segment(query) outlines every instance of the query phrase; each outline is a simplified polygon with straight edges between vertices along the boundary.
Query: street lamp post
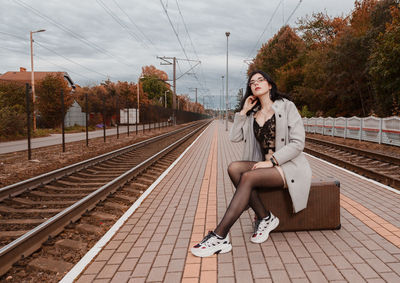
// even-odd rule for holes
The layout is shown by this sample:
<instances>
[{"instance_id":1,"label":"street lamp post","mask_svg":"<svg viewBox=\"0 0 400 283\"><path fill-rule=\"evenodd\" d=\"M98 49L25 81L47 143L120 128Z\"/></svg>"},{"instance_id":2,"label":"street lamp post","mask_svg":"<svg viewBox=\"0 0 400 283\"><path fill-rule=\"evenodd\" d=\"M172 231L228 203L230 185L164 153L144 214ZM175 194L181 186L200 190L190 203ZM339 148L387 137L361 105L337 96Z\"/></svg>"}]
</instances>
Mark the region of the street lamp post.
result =
<instances>
[{"instance_id":1,"label":"street lamp post","mask_svg":"<svg viewBox=\"0 0 400 283\"><path fill-rule=\"evenodd\" d=\"M140 108L139 103L139 98L140 84L139 86L140 82L140 78L141 79L143 78L143 74L141 74L138 79L137 86L137 101L136 118L136 136L138 133L138 118L139 106Z\"/></svg>"},{"instance_id":2,"label":"street lamp post","mask_svg":"<svg viewBox=\"0 0 400 283\"><path fill-rule=\"evenodd\" d=\"M226 61L226 131L228 131L228 38L230 34L230 32L226 32L227 44Z\"/></svg>"},{"instance_id":3,"label":"street lamp post","mask_svg":"<svg viewBox=\"0 0 400 283\"><path fill-rule=\"evenodd\" d=\"M40 30L34 31L30 31L30 42L31 60L31 81L32 95L32 99L33 117L33 130L35 133L36 129L36 109L35 105L36 99L35 93L34 78L34 73L33 54L33 33L45 32L44 31L46 30L42 29Z\"/></svg>"},{"instance_id":4,"label":"street lamp post","mask_svg":"<svg viewBox=\"0 0 400 283\"><path fill-rule=\"evenodd\" d=\"M222 91L220 99L220 116L222 124L223 124L223 116L222 112L223 106L222 107L223 103L224 89L224 76L221 76L222 86Z\"/></svg>"}]
</instances>

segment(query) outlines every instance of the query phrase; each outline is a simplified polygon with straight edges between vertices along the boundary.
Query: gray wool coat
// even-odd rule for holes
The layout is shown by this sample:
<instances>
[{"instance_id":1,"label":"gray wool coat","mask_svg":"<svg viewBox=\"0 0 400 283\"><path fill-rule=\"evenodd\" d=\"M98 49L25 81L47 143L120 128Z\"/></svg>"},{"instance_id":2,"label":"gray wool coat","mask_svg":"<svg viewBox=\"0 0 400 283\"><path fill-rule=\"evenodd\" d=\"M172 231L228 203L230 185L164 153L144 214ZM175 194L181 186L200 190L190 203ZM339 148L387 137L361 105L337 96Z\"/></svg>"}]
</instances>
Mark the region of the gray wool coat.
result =
<instances>
[{"instance_id":1,"label":"gray wool coat","mask_svg":"<svg viewBox=\"0 0 400 283\"><path fill-rule=\"evenodd\" d=\"M303 152L305 141L305 132L303 122L294 103L286 99L274 101L272 107L275 113L276 122L275 145L275 151L273 155L283 170L295 214L307 206L308 197L311 183L312 172L308 162ZM248 116L235 113L234 122L230 132L229 137L232 142L237 142L244 141L242 160L246 160L258 162L263 160L263 157L260 146L255 137L253 128L254 118L252 113Z\"/></svg>"}]
</instances>

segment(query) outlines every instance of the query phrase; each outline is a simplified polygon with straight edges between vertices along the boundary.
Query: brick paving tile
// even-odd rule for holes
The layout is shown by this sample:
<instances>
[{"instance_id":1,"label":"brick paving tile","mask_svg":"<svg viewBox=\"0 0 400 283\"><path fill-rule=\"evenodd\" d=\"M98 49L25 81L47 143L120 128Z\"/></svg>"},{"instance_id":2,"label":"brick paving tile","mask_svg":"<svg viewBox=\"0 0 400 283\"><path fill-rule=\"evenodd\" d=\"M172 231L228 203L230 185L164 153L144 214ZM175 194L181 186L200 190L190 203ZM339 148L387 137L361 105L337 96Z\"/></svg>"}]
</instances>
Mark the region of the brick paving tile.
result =
<instances>
[{"instance_id":1,"label":"brick paving tile","mask_svg":"<svg viewBox=\"0 0 400 283\"><path fill-rule=\"evenodd\" d=\"M116 240L114 239L108 243L104 248L106 250L113 250L117 249L122 242L122 240Z\"/></svg>"},{"instance_id":2,"label":"brick paving tile","mask_svg":"<svg viewBox=\"0 0 400 283\"><path fill-rule=\"evenodd\" d=\"M265 263L265 259L264 254L260 251L258 252L248 252L248 255L250 262L251 265L259 263Z\"/></svg>"},{"instance_id":3,"label":"brick paving tile","mask_svg":"<svg viewBox=\"0 0 400 283\"><path fill-rule=\"evenodd\" d=\"M158 255L155 259L153 265L153 267L159 267L168 266L168 264L170 260L170 255Z\"/></svg>"},{"instance_id":4,"label":"brick paving tile","mask_svg":"<svg viewBox=\"0 0 400 283\"><path fill-rule=\"evenodd\" d=\"M132 274L132 277L146 277L150 271L151 265L150 263L138 263L135 268Z\"/></svg>"},{"instance_id":5,"label":"brick paving tile","mask_svg":"<svg viewBox=\"0 0 400 283\"><path fill-rule=\"evenodd\" d=\"M145 247L133 247L129 252L127 256L125 257L139 257L141 256L143 252Z\"/></svg>"},{"instance_id":6,"label":"brick paving tile","mask_svg":"<svg viewBox=\"0 0 400 283\"><path fill-rule=\"evenodd\" d=\"M235 271L235 276L236 282L248 282L251 277L252 279L252 274L250 270L237 270L239 271Z\"/></svg>"},{"instance_id":7,"label":"brick paving tile","mask_svg":"<svg viewBox=\"0 0 400 283\"><path fill-rule=\"evenodd\" d=\"M239 271L240 270L250 270L250 266L248 257L238 257L240 258L233 257L234 265L235 270Z\"/></svg>"},{"instance_id":8,"label":"brick paving tile","mask_svg":"<svg viewBox=\"0 0 400 283\"><path fill-rule=\"evenodd\" d=\"M269 270L277 270L284 269L284 266L280 258L278 257L266 257L266 260Z\"/></svg>"},{"instance_id":9,"label":"brick paving tile","mask_svg":"<svg viewBox=\"0 0 400 283\"><path fill-rule=\"evenodd\" d=\"M297 264L287 264L286 263L285 268L291 279L296 278L306 278L306 276L302 269L300 264L296 263Z\"/></svg>"},{"instance_id":10,"label":"brick paving tile","mask_svg":"<svg viewBox=\"0 0 400 283\"><path fill-rule=\"evenodd\" d=\"M204 271L217 271L217 259L214 255L213 257L203 258L202 261L201 270Z\"/></svg>"},{"instance_id":11,"label":"brick paving tile","mask_svg":"<svg viewBox=\"0 0 400 283\"><path fill-rule=\"evenodd\" d=\"M224 277L220 278L219 276L218 281L218 283L231 283L235 282L235 278L233 277Z\"/></svg>"},{"instance_id":12,"label":"brick paving tile","mask_svg":"<svg viewBox=\"0 0 400 283\"><path fill-rule=\"evenodd\" d=\"M400 275L400 263L398 262L396 263L388 263L387 265L394 271L399 275Z\"/></svg>"},{"instance_id":13,"label":"brick paving tile","mask_svg":"<svg viewBox=\"0 0 400 283\"><path fill-rule=\"evenodd\" d=\"M215 270L204 270L206 271L201 271L200 280L201 283L216 283L217 281L217 271Z\"/></svg>"},{"instance_id":14,"label":"brick paving tile","mask_svg":"<svg viewBox=\"0 0 400 283\"><path fill-rule=\"evenodd\" d=\"M253 274L253 278L255 279L260 278L270 278L270 275L268 271L267 265L264 263L256 263L251 265L251 269Z\"/></svg>"},{"instance_id":15,"label":"brick paving tile","mask_svg":"<svg viewBox=\"0 0 400 283\"><path fill-rule=\"evenodd\" d=\"M115 250L104 250L102 253L97 256L96 260L98 261L107 260L114 254Z\"/></svg>"},{"instance_id":16,"label":"brick paving tile","mask_svg":"<svg viewBox=\"0 0 400 283\"><path fill-rule=\"evenodd\" d=\"M218 277L231 277L234 272L233 263L219 263L218 266Z\"/></svg>"},{"instance_id":17,"label":"brick paving tile","mask_svg":"<svg viewBox=\"0 0 400 283\"><path fill-rule=\"evenodd\" d=\"M354 266L357 271L362 275L362 277L367 279L370 278L379 278L379 275L367 264L355 264Z\"/></svg>"},{"instance_id":18,"label":"brick paving tile","mask_svg":"<svg viewBox=\"0 0 400 283\"><path fill-rule=\"evenodd\" d=\"M339 280L343 279L343 277L337 269L332 265L329 265L325 266L320 266L321 271L322 271L327 279L331 281L334 280Z\"/></svg>"},{"instance_id":19,"label":"brick paving tile","mask_svg":"<svg viewBox=\"0 0 400 283\"><path fill-rule=\"evenodd\" d=\"M139 264L146 263L151 263L153 262L155 257L156 257L157 252L153 251L149 252L151 251L145 251L142 255L139 260Z\"/></svg>"},{"instance_id":20,"label":"brick paving tile","mask_svg":"<svg viewBox=\"0 0 400 283\"><path fill-rule=\"evenodd\" d=\"M183 278L184 277L198 277L200 273L200 270L201 264L186 264L184 270Z\"/></svg>"},{"instance_id":21,"label":"brick paving tile","mask_svg":"<svg viewBox=\"0 0 400 283\"><path fill-rule=\"evenodd\" d=\"M367 279L367 282L370 283L383 283L386 281L381 278L374 278L372 279Z\"/></svg>"},{"instance_id":22,"label":"brick paving tile","mask_svg":"<svg viewBox=\"0 0 400 283\"><path fill-rule=\"evenodd\" d=\"M108 279L96 279L91 282L95 283L108 283L112 280Z\"/></svg>"},{"instance_id":23,"label":"brick paving tile","mask_svg":"<svg viewBox=\"0 0 400 283\"><path fill-rule=\"evenodd\" d=\"M146 279L145 277L138 277L132 278L132 276L128 282L129 283L143 283L147 280Z\"/></svg>"},{"instance_id":24,"label":"brick paving tile","mask_svg":"<svg viewBox=\"0 0 400 283\"><path fill-rule=\"evenodd\" d=\"M324 282L328 282L328 281L325 277L321 271L310 271L306 272L307 276L311 282L320 283Z\"/></svg>"},{"instance_id":25,"label":"brick paving tile","mask_svg":"<svg viewBox=\"0 0 400 283\"><path fill-rule=\"evenodd\" d=\"M317 262L319 266L329 265L333 264L332 263L329 259L325 254L325 253L318 252L316 253L311 253L312 258Z\"/></svg>"},{"instance_id":26,"label":"brick paving tile","mask_svg":"<svg viewBox=\"0 0 400 283\"><path fill-rule=\"evenodd\" d=\"M138 261L138 258L126 258L121 264L119 268L119 271L133 271Z\"/></svg>"},{"instance_id":27,"label":"brick paving tile","mask_svg":"<svg viewBox=\"0 0 400 283\"><path fill-rule=\"evenodd\" d=\"M103 268L106 263L106 261L95 261L90 265L89 265L87 269L84 272L84 274L98 274L102 268Z\"/></svg>"},{"instance_id":28,"label":"brick paving tile","mask_svg":"<svg viewBox=\"0 0 400 283\"><path fill-rule=\"evenodd\" d=\"M183 272L184 268L185 261L182 259L174 259L176 260L171 260L168 266L168 272Z\"/></svg>"},{"instance_id":29,"label":"brick paving tile","mask_svg":"<svg viewBox=\"0 0 400 283\"><path fill-rule=\"evenodd\" d=\"M390 273L381 273L380 276L385 280L388 282L391 282L396 283L400 282L400 278L397 274L393 272L388 272Z\"/></svg>"},{"instance_id":30,"label":"brick paving tile","mask_svg":"<svg viewBox=\"0 0 400 283\"><path fill-rule=\"evenodd\" d=\"M281 258L283 263L285 264L296 263L298 262L294 254L292 254L294 253L290 251L288 252L279 252Z\"/></svg>"},{"instance_id":31,"label":"brick paving tile","mask_svg":"<svg viewBox=\"0 0 400 283\"><path fill-rule=\"evenodd\" d=\"M341 256L331 256L329 257L333 264L339 269L347 269L352 268L352 266L344 257L340 255Z\"/></svg>"},{"instance_id":32,"label":"brick paving tile","mask_svg":"<svg viewBox=\"0 0 400 283\"><path fill-rule=\"evenodd\" d=\"M169 273L170 272L166 273L164 280L164 282L179 283L181 282L182 273L180 272L175 272Z\"/></svg>"},{"instance_id":33,"label":"brick paving tile","mask_svg":"<svg viewBox=\"0 0 400 283\"><path fill-rule=\"evenodd\" d=\"M114 276L111 281L113 283L122 283L127 282L130 278L130 273L132 272L125 271L123 272L117 272Z\"/></svg>"},{"instance_id":34,"label":"brick paving tile","mask_svg":"<svg viewBox=\"0 0 400 283\"><path fill-rule=\"evenodd\" d=\"M96 276L96 274L92 274L90 275L84 275L80 276L80 278L75 282L80 283L85 283L94 281L94 280Z\"/></svg>"},{"instance_id":35,"label":"brick paving tile","mask_svg":"<svg viewBox=\"0 0 400 283\"><path fill-rule=\"evenodd\" d=\"M299 258L299 262L301 265L304 271L315 271L319 270L319 268L315 262L312 258Z\"/></svg>"},{"instance_id":36,"label":"brick paving tile","mask_svg":"<svg viewBox=\"0 0 400 283\"><path fill-rule=\"evenodd\" d=\"M285 270L274 270L270 271L273 282L290 282L288 275Z\"/></svg>"},{"instance_id":37,"label":"brick paving tile","mask_svg":"<svg viewBox=\"0 0 400 283\"><path fill-rule=\"evenodd\" d=\"M125 258L127 254L128 253L119 253L117 252L113 254L113 255L107 263L108 264L121 264Z\"/></svg>"},{"instance_id":38,"label":"brick paving tile","mask_svg":"<svg viewBox=\"0 0 400 283\"><path fill-rule=\"evenodd\" d=\"M98 275L97 278L112 278L119 267L120 266L116 264L114 265L105 265L104 267Z\"/></svg>"},{"instance_id":39,"label":"brick paving tile","mask_svg":"<svg viewBox=\"0 0 400 283\"><path fill-rule=\"evenodd\" d=\"M150 272L146 280L149 281L163 281L163 279L166 273L167 267L153 267Z\"/></svg>"},{"instance_id":40,"label":"brick paving tile","mask_svg":"<svg viewBox=\"0 0 400 283\"><path fill-rule=\"evenodd\" d=\"M128 252L130 251L133 245L133 242L123 242L125 243L120 244L117 250L116 251L117 253Z\"/></svg>"},{"instance_id":41,"label":"brick paving tile","mask_svg":"<svg viewBox=\"0 0 400 283\"><path fill-rule=\"evenodd\" d=\"M292 281L290 282L295 283L303 283L307 282L308 283L309 281L308 279L304 278L295 278L290 280Z\"/></svg>"}]
</instances>

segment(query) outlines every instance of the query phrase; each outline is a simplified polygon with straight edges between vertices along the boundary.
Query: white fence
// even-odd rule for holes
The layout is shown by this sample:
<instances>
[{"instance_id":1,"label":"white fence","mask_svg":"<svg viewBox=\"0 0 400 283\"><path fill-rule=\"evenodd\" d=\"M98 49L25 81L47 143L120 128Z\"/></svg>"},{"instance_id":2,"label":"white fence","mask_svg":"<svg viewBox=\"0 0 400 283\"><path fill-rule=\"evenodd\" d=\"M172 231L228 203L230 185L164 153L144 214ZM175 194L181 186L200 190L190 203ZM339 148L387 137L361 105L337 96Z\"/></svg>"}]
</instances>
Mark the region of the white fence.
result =
<instances>
[{"instance_id":1,"label":"white fence","mask_svg":"<svg viewBox=\"0 0 400 283\"><path fill-rule=\"evenodd\" d=\"M400 146L400 117L396 116L385 118L378 118L371 116L364 118L355 117L347 118L342 117L334 118L331 117L325 118L320 117L316 118L303 118L303 121L306 132L311 133L318 133L323 135L327 135L368 141L399 146Z\"/></svg>"}]
</instances>

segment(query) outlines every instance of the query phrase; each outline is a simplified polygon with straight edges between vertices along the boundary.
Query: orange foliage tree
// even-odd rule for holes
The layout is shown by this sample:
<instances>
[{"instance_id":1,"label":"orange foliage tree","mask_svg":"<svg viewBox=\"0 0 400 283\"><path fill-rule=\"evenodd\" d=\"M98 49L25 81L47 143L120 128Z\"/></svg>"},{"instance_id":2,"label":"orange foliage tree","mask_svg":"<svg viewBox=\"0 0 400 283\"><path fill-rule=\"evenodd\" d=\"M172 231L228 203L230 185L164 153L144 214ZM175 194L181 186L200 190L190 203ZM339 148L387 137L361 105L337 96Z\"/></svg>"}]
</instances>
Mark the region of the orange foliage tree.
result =
<instances>
[{"instance_id":1,"label":"orange foliage tree","mask_svg":"<svg viewBox=\"0 0 400 283\"><path fill-rule=\"evenodd\" d=\"M39 126L51 128L58 127L60 126L64 118L61 115L61 100L60 95L62 89L64 97L65 113L72 104L73 100L73 96L71 94L71 89L65 79L60 75L54 75L48 74L44 79L39 81L36 86L37 105L37 109L41 118L38 121Z\"/></svg>"}]
</instances>

